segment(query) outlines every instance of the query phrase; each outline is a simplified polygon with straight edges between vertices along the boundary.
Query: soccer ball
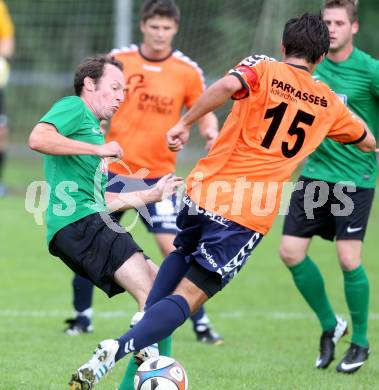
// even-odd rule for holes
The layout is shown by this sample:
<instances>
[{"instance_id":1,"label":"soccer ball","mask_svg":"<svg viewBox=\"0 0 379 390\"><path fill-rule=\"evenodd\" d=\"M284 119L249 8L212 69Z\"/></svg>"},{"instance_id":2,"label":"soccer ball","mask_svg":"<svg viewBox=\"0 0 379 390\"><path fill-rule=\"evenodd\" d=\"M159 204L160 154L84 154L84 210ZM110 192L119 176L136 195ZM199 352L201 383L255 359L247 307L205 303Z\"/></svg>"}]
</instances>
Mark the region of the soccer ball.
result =
<instances>
[{"instance_id":1,"label":"soccer ball","mask_svg":"<svg viewBox=\"0 0 379 390\"><path fill-rule=\"evenodd\" d=\"M184 369L174 358L163 356L153 357L141 364L136 373L134 380L134 386L135 390L187 390L188 386L188 379Z\"/></svg>"}]
</instances>

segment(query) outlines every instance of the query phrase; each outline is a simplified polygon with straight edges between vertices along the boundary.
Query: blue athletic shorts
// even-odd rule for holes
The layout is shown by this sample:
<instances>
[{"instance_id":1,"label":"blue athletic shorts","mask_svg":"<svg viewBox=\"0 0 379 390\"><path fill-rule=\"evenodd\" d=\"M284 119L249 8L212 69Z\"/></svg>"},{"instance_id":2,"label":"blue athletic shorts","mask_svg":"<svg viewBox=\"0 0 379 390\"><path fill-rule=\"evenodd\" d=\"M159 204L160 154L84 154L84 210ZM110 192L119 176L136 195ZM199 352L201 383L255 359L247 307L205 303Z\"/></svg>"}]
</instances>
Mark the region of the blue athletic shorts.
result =
<instances>
[{"instance_id":1,"label":"blue athletic shorts","mask_svg":"<svg viewBox=\"0 0 379 390\"><path fill-rule=\"evenodd\" d=\"M176 222L177 214L177 198L175 194L170 197L160 202L159 202L146 205L148 216L141 210L137 210L142 218L141 218L148 231L152 233L161 233L176 234L177 232ZM122 193L145 190L154 185L155 185L160 178L146 179L134 179L121 175L117 175L109 171L108 176L108 183L107 192ZM119 218L120 220L122 213L117 213Z\"/></svg>"},{"instance_id":2,"label":"blue athletic shorts","mask_svg":"<svg viewBox=\"0 0 379 390\"><path fill-rule=\"evenodd\" d=\"M221 288L223 288L240 270L247 261L251 253L262 239L262 234L247 228L227 219L199 207L186 195L183 199L183 206L177 218L177 224L179 231L174 241L174 245L182 250L186 255L186 261L190 262L194 260L201 266L209 271L217 273L221 276Z\"/></svg>"}]
</instances>

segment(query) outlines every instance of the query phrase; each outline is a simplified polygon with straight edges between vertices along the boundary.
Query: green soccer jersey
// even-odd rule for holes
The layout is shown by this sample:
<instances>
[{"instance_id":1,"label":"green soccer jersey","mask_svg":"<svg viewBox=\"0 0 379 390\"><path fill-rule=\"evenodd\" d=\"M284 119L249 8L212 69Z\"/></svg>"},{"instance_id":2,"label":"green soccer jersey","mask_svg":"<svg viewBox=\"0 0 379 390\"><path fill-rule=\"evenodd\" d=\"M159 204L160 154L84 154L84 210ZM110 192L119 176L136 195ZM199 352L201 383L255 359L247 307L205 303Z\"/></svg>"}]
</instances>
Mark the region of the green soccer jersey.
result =
<instances>
[{"instance_id":1,"label":"green soccer jersey","mask_svg":"<svg viewBox=\"0 0 379 390\"><path fill-rule=\"evenodd\" d=\"M48 243L59 230L66 226L91 214L105 210L104 194L107 181L107 175L106 162L96 155L44 155L44 168L45 176L50 192L48 208L46 213L47 239ZM100 122L84 103L80 97L74 96L68 96L55 103L52 108L38 121L52 124L60 134L74 140L95 144L104 144L105 140L99 126Z\"/></svg>"},{"instance_id":2,"label":"green soccer jersey","mask_svg":"<svg viewBox=\"0 0 379 390\"><path fill-rule=\"evenodd\" d=\"M317 66L314 77L326 83L341 99L350 109L364 120L376 137L379 124L379 62L361 50L355 48L347 60L340 62L334 62L326 58ZM302 171L302 175L309 178L327 181L332 183L352 181L357 187L374 188L377 174L377 163L375 153L363 153L353 145L343 145L327 138L309 157Z\"/></svg>"}]
</instances>

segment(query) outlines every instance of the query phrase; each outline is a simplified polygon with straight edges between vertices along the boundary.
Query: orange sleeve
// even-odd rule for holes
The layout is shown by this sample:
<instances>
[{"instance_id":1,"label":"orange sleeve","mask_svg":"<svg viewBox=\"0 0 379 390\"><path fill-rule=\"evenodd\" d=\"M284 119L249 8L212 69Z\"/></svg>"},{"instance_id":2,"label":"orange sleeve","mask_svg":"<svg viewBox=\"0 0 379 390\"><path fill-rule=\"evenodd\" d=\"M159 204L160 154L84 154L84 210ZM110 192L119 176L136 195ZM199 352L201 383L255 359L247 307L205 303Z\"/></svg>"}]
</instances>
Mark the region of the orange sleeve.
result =
<instances>
[{"instance_id":1,"label":"orange sleeve","mask_svg":"<svg viewBox=\"0 0 379 390\"><path fill-rule=\"evenodd\" d=\"M240 100L245 98L249 96L250 91L254 91L258 89L259 85L259 80L264 67L267 61L275 61L275 60L264 55L252 55L254 56L247 57L236 66L227 73L230 75L236 76L240 81L243 86L243 88L235 93L232 97L233 100Z\"/></svg>"},{"instance_id":2,"label":"orange sleeve","mask_svg":"<svg viewBox=\"0 0 379 390\"><path fill-rule=\"evenodd\" d=\"M249 96L250 90L254 90L258 83L258 76L256 70L244 65L239 65L231 71L230 70L229 74L237 77L240 81L243 87L232 95L232 100L240 100L245 98Z\"/></svg>"},{"instance_id":3,"label":"orange sleeve","mask_svg":"<svg viewBox=\"0 0 379 390\"><path fill-rule=\"evenodd\" d=\"M189 109L195 102L200 96L205 89L203 74L202 70L196 66L196 68L191 68L186 77L186 93L184 101L185 106Z\"/></svg>"},{"instance_id":4,"label":"orange sleeve","mask_svg":"<svg viewBox=\"0 0 379 390\"><path fill-rule=\"evenodd\" d=\"M338 113L338 115L332 127L327 136L327 137L344 144L350 144L357 143L361 141L366 137L367 133L364 125L362 121L354 114L337 98L336 107L334 111Z\"/></svg>"}]
</instances>

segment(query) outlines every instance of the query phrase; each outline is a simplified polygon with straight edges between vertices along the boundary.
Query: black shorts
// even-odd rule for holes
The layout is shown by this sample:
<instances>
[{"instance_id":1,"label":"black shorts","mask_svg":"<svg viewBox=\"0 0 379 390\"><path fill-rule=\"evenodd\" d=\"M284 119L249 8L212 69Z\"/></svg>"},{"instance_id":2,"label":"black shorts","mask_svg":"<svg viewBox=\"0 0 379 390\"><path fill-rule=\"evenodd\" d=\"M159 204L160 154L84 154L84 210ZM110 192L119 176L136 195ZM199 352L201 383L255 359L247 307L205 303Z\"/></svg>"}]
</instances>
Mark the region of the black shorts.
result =
<instances>
[{"instance_id":1,"label":"black shorts","mask_svg":"<svg viewBox=\"0 0 379 390\"><path fill-rule=\"evenodd\" d=\"M58 231L50 242L49 249L51 254L58 257L70 268L76 273L88 279L105 292L110 297L125 291L122 287L115 283L114 278L115 271L130 257L137 252L142 252L142 249L136 244L131 235L116 222L113 220L117 229L112 228L105 222L100 214L96 213L81 219L65 227Z\"/></svg>"},{"instance_id":2,"label":"black shorts","mask_svg":"<svg viewBox=\"0 0 379 390\"><path fill-rule=\"evenodd\" d=\"M363 241L374 196L374 189L370 189L358 187L351 187L338 183L331 183L300 177L298 183L304 182L301 189L295 189L291 197L288 215L285 218L283 229L283 234L293 236L305 238L310 238L316 234L329 241L338 240L359 240Z\"/></svg>"},{"instance_id":3,"label":"black shorts","mask_svg":"<svg viewBox=\"0 0 379 390\"><path fill-rule=\"evenodd\" d=\"M203 267L194 260L191 264L185 276L188 279L204 292L210 299L213 296L222 289L222 281L221 277L218 273L212 272L207 269Z\"/></svg>"}]
</instances>

